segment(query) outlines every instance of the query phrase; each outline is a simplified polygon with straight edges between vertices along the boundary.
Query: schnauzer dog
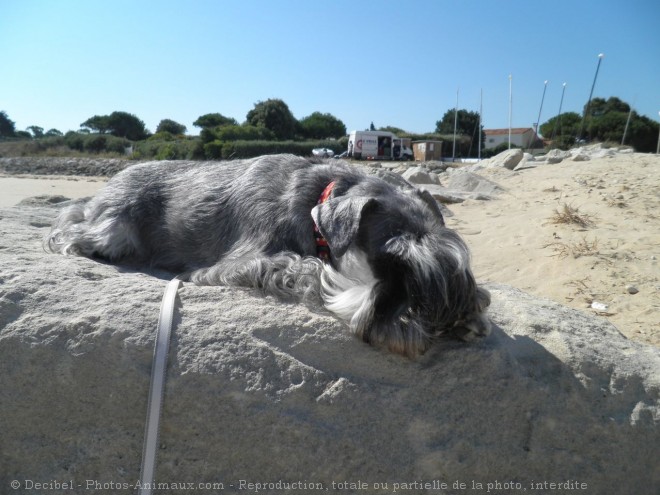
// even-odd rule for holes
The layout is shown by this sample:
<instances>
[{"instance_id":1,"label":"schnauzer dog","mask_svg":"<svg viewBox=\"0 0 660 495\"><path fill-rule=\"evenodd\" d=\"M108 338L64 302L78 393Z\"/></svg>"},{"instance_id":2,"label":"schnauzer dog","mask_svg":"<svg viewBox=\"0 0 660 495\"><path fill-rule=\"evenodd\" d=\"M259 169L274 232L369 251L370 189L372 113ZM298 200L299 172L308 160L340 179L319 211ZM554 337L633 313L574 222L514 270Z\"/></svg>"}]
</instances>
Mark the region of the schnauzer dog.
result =
<instances>
[{"instance_id":1,"label":"schnauzer dog","mask_svg":"<svg viewBox=\"0 0 660 495\"><path fill-rule=\"evenodd\" d=\"M317 163L290 155L275 155L224 163L156 162L134 165L119 173L86 205L73 205L61 213L46 240L49 250L137 266L151 266L185 274L183 278L200 285L225 285L258 288L266 294L289 300L317 301L345 322L364 342L412 357L424 352L436 336L446 333L468 341L490 333L490 323L484 313L491 300L488 292L477 286L470 268L468 248L458 234L446 227L438 204L427 191L417 189L394 173L378 178L338 160Z\"/></svg>"}]
</instances>

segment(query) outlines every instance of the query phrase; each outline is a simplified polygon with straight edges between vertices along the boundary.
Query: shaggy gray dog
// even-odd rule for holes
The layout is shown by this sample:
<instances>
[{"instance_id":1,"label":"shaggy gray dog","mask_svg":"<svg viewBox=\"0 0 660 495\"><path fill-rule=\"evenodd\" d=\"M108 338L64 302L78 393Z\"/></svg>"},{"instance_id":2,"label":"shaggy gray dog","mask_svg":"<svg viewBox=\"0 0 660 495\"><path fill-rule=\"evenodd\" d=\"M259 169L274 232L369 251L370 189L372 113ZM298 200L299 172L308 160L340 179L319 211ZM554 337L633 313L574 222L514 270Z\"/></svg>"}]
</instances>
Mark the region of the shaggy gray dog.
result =
<instances>
[{"instance_id":1,"label":"shaggy gray dog","mask_svg":"<svg viewBox=\"0 0 660 495\"><path fill-rule=\"evenodd\" d=\"M465 340L489 334L490 324L483 312L491 301L488 292L478 287L470 270L468 248L456 233L445 226L439 206L428 192L414 188L400 177L385 180L365 174L341 161L318 163L290 155L277 155L224 163L154 162L131 166L114 177L87 205L73 205L61 213L45 242L51 251L99 258L115 263L162 268L179 273L195 284L252 287L283 299L318 301L342 320L364 341L411 357L426 351L435 336L447 332Z\"/></svg>"}]
</instances>

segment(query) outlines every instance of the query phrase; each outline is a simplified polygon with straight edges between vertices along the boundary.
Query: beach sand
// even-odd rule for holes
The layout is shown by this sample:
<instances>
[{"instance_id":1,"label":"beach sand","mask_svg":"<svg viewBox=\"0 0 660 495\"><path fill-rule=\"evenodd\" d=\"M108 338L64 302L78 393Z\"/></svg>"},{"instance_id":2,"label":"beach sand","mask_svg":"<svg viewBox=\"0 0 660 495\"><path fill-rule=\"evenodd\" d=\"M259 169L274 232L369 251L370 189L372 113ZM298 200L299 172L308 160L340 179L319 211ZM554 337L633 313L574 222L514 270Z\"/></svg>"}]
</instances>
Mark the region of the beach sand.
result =
<instances>
[{"instance_id":1,"label":"beach sand","mask_svg":"<svg viewBox=\"0 0 660 495\"><path fill-rule=\"evenodd\" d=\"M61 195L73 199L93 196L106 182L108 178L100 177L56 176L10 175L1 174L0 179L0 207L8 207L17 205L20 201L29 197L44 195Z\"/></svg>"},{"instance_id":2,"label":"beach sand","mask_svg":"<svg viewBox=\"0 0 660 495\"><path fill-rule=\"evenodd\" d=\"M501 168L480 170L479 174L501 185L507 191L490 201L471 200L449 206L455 216L447 218L448 226L457 230L468 243L472 251L473 270L479 282L494 282L508 284L530 293L605 317L615 324L623 334L634 340L660 346L660 156L628 153L581 162L566 160L558 164L542 164L535 168L514 172ZM73 198L91 196L106 182L106 178L84 177L2 175L0 179L0 206L14 206L23 198L45 194L57 194ZM577 210L576 214L590 221L587 225L553 223L554 212L563 210L565 205Z\"/></svg>"},{"instance_id":3,"label":"beach sand","mask_svg":"<svg viewBox=\"0 0 660 495\"><path fill-rule=\"evenodd\" d=\"M475 275L480 282L490 281L508 284L533 294L606 317L631 339L660 346L660 157L646 154L618 154L612 157L580 162L568 161L515 172L500 168L482 170L478 173L499 184L507 190L492 201L469 201L449 207L456 215L447 219L448 226L460 232L471 248ZM587 225L553 223L555 212L564 210L564 204L577 210L577 214L591 222Z\"/></svg>"}]
</instances>

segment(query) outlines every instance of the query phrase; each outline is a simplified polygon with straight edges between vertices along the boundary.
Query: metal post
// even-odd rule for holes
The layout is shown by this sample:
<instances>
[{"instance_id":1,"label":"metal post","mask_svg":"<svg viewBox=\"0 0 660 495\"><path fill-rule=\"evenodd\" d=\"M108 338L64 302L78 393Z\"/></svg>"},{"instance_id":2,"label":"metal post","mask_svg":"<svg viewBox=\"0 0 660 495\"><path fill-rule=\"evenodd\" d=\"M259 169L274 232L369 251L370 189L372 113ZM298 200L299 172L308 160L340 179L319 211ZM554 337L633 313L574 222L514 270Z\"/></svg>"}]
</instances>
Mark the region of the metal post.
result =
<instances>
[{"instance_id":1,"label":"metal post","mask_svg":"<svg viewBox=\"0 0 660 495\"><path fill-rule=\"evenodd\" d=\"M553 127L553 131L551 139L551 141L554 141L555 136L558 124L559 124L559 130L561 134L561 113L564 97L566 85L566 83L563 83L563 86L557 118Z\"/></svg>"},{"instance_id":2,"label":"metal post","mask_svg":"<svg viewBox=\"0 0 660 495\"><path fill-rule=\"evenodd\" d=\"M508 149L511 149L511 138L512 130L511 132L512 122L512 76L510 73L509 78L509 123L508 144Z\"/></svg>"},{"instance_id":3,"label":"metal post","mask_svg":"<svg viewBox=\"0 0 660 495\"><path fill-rule=\"evenodd\" d=\"M458 104L459 92L460 88L457 89L457 94L455 110L454 128L453 141L452 158L452 162L456 161L455 160L456 143L457 125L457 118Z\"/></svg>"},{"instance_id":4,"label":"metal post","mask_svg":"<svg viewBox=\"0 0 660 495\"><path fill-rule=\"evenodd\" d=\"M660 154L660 129L659 131L658 143L657 145L656 154ZM660 111L659 114L660 116Z\"/></svg>"},{"instance_id":5,"label":"metal post","mask_svg":"<svg viewBox=\"0 0 660 495\"><path fill-rule=\"evenodd\" d=\"M482 120L483 98L483 89L481 89L480 92L480 101L479 118L478 133L479 131L478 148L478 160L481 160L482 137Z\"/></svg>"},{"instance_id":6,"label":"metal post","mask_svg":"<svg viewBox=\"0 0 660 495\"><path fill-rule=\"evenodd\" d=\"M622 138L621 145L623 146L625 142L625 137L626 139L627 132L633 109L633 108L631 105L629 112L625 126L624 131Z\"/></svg>"},{"instance_id":7,"label":"metal post","mask_svg":"<svg viewBox=\"0 0 660 495\"><path fill-rule=\"evenodd\" d=\"M582 134L585 126L585 122L588 114L590 104L595 86L601 62L604 57L602 53L598 55L598 62L595 74L590 93L589 98L585 107L585 108L578 138L578 140L582 139Z\"/></svg>"},{"instance_id":8,"label":"metal post","mask_svg":"<svg viewBox=\"0 0 660 495\"><path fill-rule=\"evenodd\" d=\"M534 140L536 141L538 138L538 130L540 125L540 121L542 109L546 92L548 81L549 80L545 80L544 83L544 88L538 116L537 120L536 125Z\"/></svg>"}]
</instances>

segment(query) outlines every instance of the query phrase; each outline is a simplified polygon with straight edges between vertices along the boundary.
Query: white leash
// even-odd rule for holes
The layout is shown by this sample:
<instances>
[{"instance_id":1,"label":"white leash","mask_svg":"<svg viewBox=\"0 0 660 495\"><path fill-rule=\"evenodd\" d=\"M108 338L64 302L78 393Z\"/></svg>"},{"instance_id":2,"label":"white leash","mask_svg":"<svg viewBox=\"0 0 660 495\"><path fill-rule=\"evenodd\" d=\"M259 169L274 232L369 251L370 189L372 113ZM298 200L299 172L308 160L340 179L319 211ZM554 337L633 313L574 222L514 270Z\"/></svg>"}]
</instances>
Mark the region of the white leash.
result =
<instances>
[{"instance_id":1,"label":"white leash","mask_svg":"<svg viewBox=\"0 0 660 495\"><path fill-rule=\"evenodd\" d=\"M153 490L159 434L160 419L164 393L165 376L170 339L173 323L173 314L177 292L181 284L181 280L175 277L167 286L161 304L152 367L150 387L147 408L147 413L140 480L139 495L151 495Z\"/></svg>"}]
</instances>

